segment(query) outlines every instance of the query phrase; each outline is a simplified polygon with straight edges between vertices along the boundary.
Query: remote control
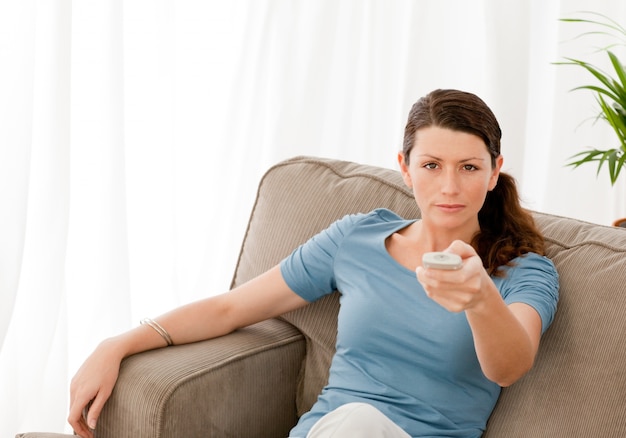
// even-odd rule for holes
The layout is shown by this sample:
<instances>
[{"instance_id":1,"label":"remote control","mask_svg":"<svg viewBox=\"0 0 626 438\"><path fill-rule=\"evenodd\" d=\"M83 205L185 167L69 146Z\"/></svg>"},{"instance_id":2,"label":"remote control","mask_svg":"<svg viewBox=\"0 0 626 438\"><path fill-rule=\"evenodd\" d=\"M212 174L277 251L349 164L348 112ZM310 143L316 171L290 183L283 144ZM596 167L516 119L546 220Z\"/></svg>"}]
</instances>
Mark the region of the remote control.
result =
<instances>
[{"instance_id":1,"label":"remote control","mask_svg":"<svg viewBox=\"0 0 626 438\"><path fill-rule=\"evenodd\" d=\"M455 254L446 252L430 252L424 254L422 260L423 267L428 268L440 269L449 270L454 270L458 269L462 267L462 261L461 257Z\"/></svg>"}]
</instances>

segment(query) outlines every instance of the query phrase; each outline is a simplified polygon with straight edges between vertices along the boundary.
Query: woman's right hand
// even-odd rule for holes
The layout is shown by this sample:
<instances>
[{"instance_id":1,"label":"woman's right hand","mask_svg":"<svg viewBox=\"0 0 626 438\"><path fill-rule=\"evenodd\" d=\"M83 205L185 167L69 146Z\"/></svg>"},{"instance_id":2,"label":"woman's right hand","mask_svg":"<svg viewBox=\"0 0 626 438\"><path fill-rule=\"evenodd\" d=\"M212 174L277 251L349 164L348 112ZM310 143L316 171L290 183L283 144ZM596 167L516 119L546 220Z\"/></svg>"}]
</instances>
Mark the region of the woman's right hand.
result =
<instances>
[{"instance_id":1,"label":"woman's right hand","mask_svg":"<svg viewBox=\"0 0 626 438\"><path fill-rule=\"evenodd\" d=\"M123 357L112 338L102 342L86 360L72 379L70 387L70 405L68 421L76 434L83 438L93 438L93 431L103 406L108 399L118 378L120 365Z\"/></svg>"},{"instance_id":2,"label":"woman's right hand","mask_svg":"<svg viewBox=\"0 0 626 438\"><path fill-rule=\"evenodd\" d=\"M234 330L291 311L309 303L291 290L283 278L279 264L275 267L229 292L187 304L160 317L165 329L172 335L176 344L184 344L222 336ZM118 378L121 361L125 357L145 351L164 347L168 344L157 331L147 325L141 325L118 336L103 341L85 361L73 378L70 387L70 405L68 421L76 433L83 438L93 438L93 430L103 407L111 394ZM210 323L194 323L197 321L210 321Z\"/></svg>"}]
</instances>

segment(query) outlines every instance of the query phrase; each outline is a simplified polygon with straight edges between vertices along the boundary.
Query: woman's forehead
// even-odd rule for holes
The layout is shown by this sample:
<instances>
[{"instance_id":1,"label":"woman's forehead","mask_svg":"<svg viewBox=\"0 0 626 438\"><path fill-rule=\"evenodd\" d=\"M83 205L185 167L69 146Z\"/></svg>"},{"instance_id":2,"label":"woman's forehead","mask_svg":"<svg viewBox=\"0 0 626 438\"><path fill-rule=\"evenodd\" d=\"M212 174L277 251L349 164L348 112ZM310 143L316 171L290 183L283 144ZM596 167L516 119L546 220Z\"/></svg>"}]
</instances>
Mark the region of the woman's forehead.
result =
<instances>
[{"instance_id":1,"label":"woman's forehead","mask_svg":"<svg viewBox=\"0 0 626 438\"><path fill-rule=\"evenodd\" d=\"M487 146L484 141L480 136L462 131L453 130L439 127L432 126L417 130L415 137L414 148L446 151L450 152L464 150L468 152L472 150L488 153Z\"/></svg>"}]
</instances>

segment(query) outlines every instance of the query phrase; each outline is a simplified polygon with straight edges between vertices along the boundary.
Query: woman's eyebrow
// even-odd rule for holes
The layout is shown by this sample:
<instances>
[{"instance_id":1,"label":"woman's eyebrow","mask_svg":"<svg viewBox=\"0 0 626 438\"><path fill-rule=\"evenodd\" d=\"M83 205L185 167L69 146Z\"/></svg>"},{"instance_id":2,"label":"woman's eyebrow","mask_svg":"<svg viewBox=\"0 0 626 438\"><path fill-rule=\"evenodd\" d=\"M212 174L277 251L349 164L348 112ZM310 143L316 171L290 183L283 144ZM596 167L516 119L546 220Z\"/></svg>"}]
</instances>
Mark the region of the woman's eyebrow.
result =
<instances>
[{"instance_id":1,"label":"woman's eyebrow","mask_svg":"<svg viewBox=\"0 0 626 438\"><path fill-rule=\"evenodd\" d=\"M481 161L485 161L485 158L479 157L468 157L470 158L463 159L458 162L462 162L473 161L476 160Z\"/></svg>"},{"instance_id":2,"label":"woman's eyebrow","mask_svg":"<svg viewBox=\"0 0 626 438\"><path fill-rule=\"evenodd\" d=\"M472 157L465 158L458 161L460 163L477 160L480 161L485 161L485 158L472 156ZM433 159L439 161L443 161L443 158L438 157L430 154L421 154L417 156L419 157Z\"/></svg>"}]
</instances>

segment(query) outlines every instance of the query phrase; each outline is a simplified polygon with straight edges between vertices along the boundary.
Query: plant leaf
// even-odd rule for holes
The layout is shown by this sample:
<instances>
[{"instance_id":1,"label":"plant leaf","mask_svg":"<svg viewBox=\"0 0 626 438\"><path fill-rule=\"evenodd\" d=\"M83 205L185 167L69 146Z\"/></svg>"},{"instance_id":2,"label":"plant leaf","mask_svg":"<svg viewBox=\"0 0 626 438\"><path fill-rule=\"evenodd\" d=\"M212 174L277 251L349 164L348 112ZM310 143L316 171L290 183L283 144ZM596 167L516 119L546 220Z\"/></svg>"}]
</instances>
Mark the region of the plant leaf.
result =
<instances>
[{"instance_id":1,"label":"plant leaf","mask_svg":"<svg viewBox=\"0 0 626 438\"><path fill-rule=\"evenodd\" d=\"M565 58L585 69L598 79L601 83L605 85L606 89L601 88L597 86L587 85L576 88L587 88L605 94L613 99L611 100L619 101L619 84L616 88L615 82L609 75L598 68L586 62L570 58Z\"/></svg>"},{"instance_id":2,"label":"plant leaf","mask_svg":"<svg viewBox=\"0 0 626 438\"><path fill-rule=\"evenodd\" d=\"M619 34L626 37L626 29L618 23L618 22L603 14L591 11L581 11L581 14L592 15L600 18L605 21L600 21L591 19L575 18L563 18L558 21L590 24L600 26L617 32ZM593 33L598 34L609 34L614 36L614 33L595 31L597 32L588 32L582 35Z\"/></svg>"},{"instance_id":3,"label":"plant leaf","mask_svg":"<svg viewBox=\"0 0 626 438\"><path fill-rule=\"evenodd\" d=\"M586 163L597 162L596 177L606 165L612 186L614 185L621 171L626 165L626 67L610 49L617 46L626 46L626 28L607 16L595 12L585 11L581 13L594 18L564 18L559 21L595 26L597 29L579 34L577 38L593 35L601 35L613 37L618 42L597 50L606 53L609 58L613 71L609 73L592 64L580 59L565 57L563 62L554 63L560 65L574 65L582 68L592 75L598 82L597 84L587 84L576 87L571 90L587 90L594 94L600 110L595 119L603 119L610 125L616 135L620 146L603 150L596 148L589 149L578 153L570 157L567 165L576 168Z\"/></svg>"}]
</instances>

